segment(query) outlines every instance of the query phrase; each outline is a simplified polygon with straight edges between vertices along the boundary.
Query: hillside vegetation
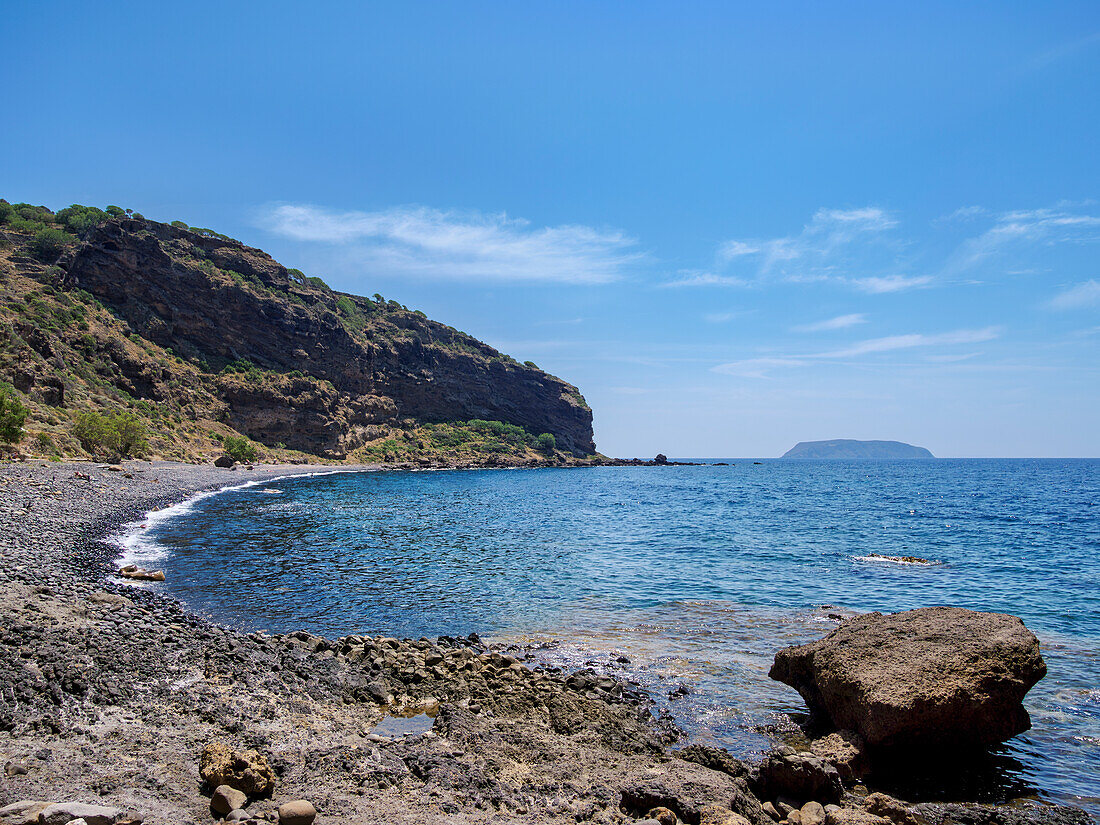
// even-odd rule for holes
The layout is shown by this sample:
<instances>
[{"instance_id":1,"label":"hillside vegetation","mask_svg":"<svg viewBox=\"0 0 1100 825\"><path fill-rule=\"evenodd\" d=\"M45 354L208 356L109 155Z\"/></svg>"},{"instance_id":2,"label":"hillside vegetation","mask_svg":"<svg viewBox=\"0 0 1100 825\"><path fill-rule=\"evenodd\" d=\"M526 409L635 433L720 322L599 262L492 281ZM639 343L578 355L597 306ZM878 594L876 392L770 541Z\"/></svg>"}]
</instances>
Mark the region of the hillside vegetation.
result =
<instances>
[{"instance_id":1,"label":"hillside vegetation","mask_svg":"<svg viewBox=\"0 0 1100 825\"><path fill-rule=\"evenodd\" d=\"M590 409L575 387L381 295L365 298L332 291L323 280L282 266L262 252L208 229L155 222L118 207L97 208L75 205L59 211L0 200L0 382L0 442L16 441L21 452L45 457L138 455L201 461L227 450L243 460L377 460L456 464L514 464L574 461L594 455Z\"/></svg>"}]
</instances>

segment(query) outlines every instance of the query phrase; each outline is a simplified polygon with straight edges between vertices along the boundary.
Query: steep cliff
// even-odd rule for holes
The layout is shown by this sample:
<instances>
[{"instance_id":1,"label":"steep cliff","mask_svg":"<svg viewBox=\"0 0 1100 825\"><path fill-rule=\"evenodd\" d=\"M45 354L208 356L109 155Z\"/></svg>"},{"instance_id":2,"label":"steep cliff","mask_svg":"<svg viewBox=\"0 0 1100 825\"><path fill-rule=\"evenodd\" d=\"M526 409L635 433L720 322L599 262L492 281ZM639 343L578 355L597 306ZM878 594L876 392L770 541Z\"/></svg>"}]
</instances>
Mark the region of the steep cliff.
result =
<instances>
[{"instance_id":1,"label":"steep cliff","mask_svg":"<svg viewBox=\"0 0 1100 825\"><path fill-rule=\"evenodd\" d=\"M87 306L82 316L106 314L83 333L28 319L28 304L9 304L11 328L4 361L12 381L44 404L52 382L62 395L77 377L70 362L81 353L97 362L97 376L121 388L125 399L176 403L186 415L206 416L269 446L279 445L326 457L344 457L372 442L436 422L497 421L518 426L531 435L552 433L558 449L578 457L594 453L590 410L577 388L530 365L524 365L469 336L394 302L336 293L320 280L284 267L262 251L210 232L125 215L89 221L78 237L60 245L55 261L32 250L33 238L15 218L2 227L9 292L19 292L18 280L45 285L37 300ZM31 374L19 376L21 358L11 356L21 347L31 350Z\"/></svg>"}]
</instances>

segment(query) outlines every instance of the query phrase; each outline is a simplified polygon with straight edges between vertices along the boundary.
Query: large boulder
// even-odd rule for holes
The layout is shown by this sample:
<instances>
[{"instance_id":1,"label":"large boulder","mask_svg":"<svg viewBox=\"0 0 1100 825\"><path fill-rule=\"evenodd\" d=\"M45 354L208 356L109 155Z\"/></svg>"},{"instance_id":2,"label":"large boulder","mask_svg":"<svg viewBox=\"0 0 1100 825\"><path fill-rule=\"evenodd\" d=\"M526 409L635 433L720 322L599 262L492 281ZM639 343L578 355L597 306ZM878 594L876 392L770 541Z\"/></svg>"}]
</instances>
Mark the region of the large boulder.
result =
<instances>
[{"instance_id":1,"label":"large boulder","mask_svg":"<svg viewBox=\"0 0 1100 825\"><path fill-rule=\"evenodd\" d=\"M255 750L247 750L237 753L220 741L212 740L205 746L200 759L200 775L209 786L216 789L220 786L226 785L251 797L269 796L273 791L275 783L275 775L266 758Z\"/></svg>"},{"instance_id":2,"label":"large boulder","mask_svg":"<svg viewBox=\"0 0 1100 825\"><path fill-rule=\"evenodd\" d=\"M831 722L834 727L856 732L871 747L925 746L984 747L999 743L1030 728L1030 718L1021 703L1028 690L1047 672L1036 637L1014 616L948 607L932 607L885 615L875 612L850 619L822 640L777 652L770 676L799 690L813 714Z\"/></svg>"}]
</instances>

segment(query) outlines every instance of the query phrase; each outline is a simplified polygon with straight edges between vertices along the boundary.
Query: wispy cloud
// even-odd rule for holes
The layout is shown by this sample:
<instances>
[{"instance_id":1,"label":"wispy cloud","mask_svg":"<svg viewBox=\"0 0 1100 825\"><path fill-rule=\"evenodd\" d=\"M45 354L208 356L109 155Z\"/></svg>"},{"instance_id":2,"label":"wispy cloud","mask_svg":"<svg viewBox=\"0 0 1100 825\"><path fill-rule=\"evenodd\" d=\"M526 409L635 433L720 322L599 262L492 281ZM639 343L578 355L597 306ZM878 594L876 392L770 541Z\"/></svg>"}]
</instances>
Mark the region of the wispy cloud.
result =
<instances>
[{"instance_id":1,"label":"wispy cloud","mask_svg":"<svg viewBox=\"0 0 1100 825\"><path fill-rule=\"evenodd\" d=\"M745 287L749 285L748 281L740 277L719 275L712 272L695 270L681 270L675 279L660 284L661 287L668 288L711 286L738 287Z\"/></svg>"},{"instance_id":2,"label":"wispy cloud","mask_svg":"<svg viewBox=\"0 0 1100 825\"><path fill-rule=\"evenodd\" d=\"M801 359L784 357L759 357L720 364L711 368L712 372L740 377L767 379L775 368L782 368L804 366L807 362Z\"/></svg>"},{"instance_id":3,"label":"wispy cloud","mask_svg":"<svg viewBox=\"0 0 1100 825\"><path fill-rule=\"evenodd\" d=\"M872 294L880 294L891 293L930 285L933 280L931 276L908 276L896 275L875 276L847 279L847 282L864 292Z\"/></svg>"},{"instance_id":4,"label":"wispy cloud","mask_svg":"<svg viewBox=\"0 0 1100 825\"><path fill-rule=\"evenodd\" d=\"M1100 306L1100 281L1091 279L1064 290L1056 295L1047 302L1048 307L1059 310L1068 310L1096 306Z\"/></svg>"},{"instance_id":5,"label":"wispy cloud","mask_svg":"<svg viewBox=\"0 0 1100 825\"><path fill-rule=\"evenodd\" d=\"M980 329L965 329L944 333L929 335L918 333L884 337L865 340L843 349L816 354L815 358L834 359L849 358L867 354L922 347L978 343L998 338L1002 331L997 327L988 327Z\"/></svg>"},{"instance_id":6,"label":"wispy cloud","mask_svg":"<svg viewBox=\"0 0 1100 825\"><path fill-rule=\"evenodd\" d=\"M777 280L798 283L836 283L873 293L896 291L924 285L930 280L925 276L911 276L898 273L902 246L890 233L898 226L898 220L884 209L873 205L854 209L819 208L797 234L771 238L751 238L731 239L719 244L716 253L717 273L707 273L708 278L696 278L691 285L698 286L718 285L733 279L743 284Z\"/></svg>"},{"instance_id":7,"label":"wispy cloud","mask_svg":"<svg viewBox=\"0 0 1100 825\"><path fill-rule=\"evenodd\" d=\"M622 279L631 265L645 258L635 239L620 231L577 225L536 227L526 220L495 214L446 211L419 206L403 206L377 211L334 212L310 205L283 204L269 208L260 216L261 227L294 240L339 246L351 259L376 273L439 279L515 282L555 282L579 284L602 284Z\"/></svg>"},{"instance_id":8,"label":"wispy cloud","mask_svg":"<svg viewBox=\"0 0 1100 825\"><path fill-rule=\"evenodd\" d=\"M709 323L726 323L738 317L744 313L737 312L720 312L716 313L704 313L703 319Z\"/></svg>"},{"instance_id":9,"label":"wispy cloud","mask_svg":"<svg viewBox=\"0 0 1100 825\"><path fill-rule=\"evenodd\" d=\"M899 219L881 207L869 206L853 209L818 209L798 233L772 238L737 238L724 241L716 247L714 268L703 274L678 279L675 285L712 286L734 284L752 286L773 282L804 284L833 284L877 296L945 284L981 283L1021 270L1021 265L1035 258L1046 260L1045 250L1056 245L1100 242L1100 217L1085 211L1085 204L1062 203L1051 207L994 213L981 206L964 206L931 222L940 234L936 237L920 239L902 233Z\"/></svg>"},{"instance_id":10,"label":"wispy cloud","mask_svg":"<svg viewBox=\"0 0 1100 825\"><path fill-rule=\"evenodd\" d=\"M994 219L993 225L980 234L964 242L949 259L944 267L944 274L953 275L974 267L1004 253L1017 253L1023 249L1038 246L1052 246L1057 244L1094 242L1100 239L1100 216L1074 212L1066 208L1044 208L1029 210L1019 210L1002 213Z\"/></svg>"},{"instance_id":11,"label":"wispy cloud","mask_svg":"<svg viewBox=\"0 0 1100 825\"><path fill-rule=\"evenodd\" d=\"M774 369L811 366L826 361L842 361L868 355L920 348L929 348L985 342L999 337L1003 333L1000 327L986 327L977 329L963 329L942 333L929 334L915 333L861 340L841 349L821 352L758 357L720 364L711 368L713 372L749 378L767 378Z\"/></svg>"},{"instance_id":12,"label":"wispy cloud","mask_svg":"<svg viewBox=\"0 0 1100 825\"><path fill-rule=\"evenodd\" d=\"M792 330L796 332L807 333L838 330L852 327L866 322L866 316L861 313L854 313L834 317L829 319L793 327Z\"/></svg>"}]
</instances>

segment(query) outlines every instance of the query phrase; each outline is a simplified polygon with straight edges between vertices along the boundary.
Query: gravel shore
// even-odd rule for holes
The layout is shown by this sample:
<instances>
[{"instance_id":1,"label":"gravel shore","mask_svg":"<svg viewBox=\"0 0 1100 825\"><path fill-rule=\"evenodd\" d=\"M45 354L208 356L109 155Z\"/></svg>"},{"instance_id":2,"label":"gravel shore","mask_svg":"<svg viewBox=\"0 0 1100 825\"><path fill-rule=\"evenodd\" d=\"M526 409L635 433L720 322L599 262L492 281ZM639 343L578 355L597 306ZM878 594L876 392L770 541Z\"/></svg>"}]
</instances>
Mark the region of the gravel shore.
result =
<instances>
[{"instance_id":1,"label":"gravel shore","mask_svg":"<svg viewBox=\"0 0 1100 825\"><path fill-rule=\"evenodd\" d=\"M230 470L170 463L127 462L124 466L31 462L0 464L0 824L172 825L210 823L230 812L227 821L305 825L316 823L619 823L727 825L939 825L1087 825L1084 811L1047 806L905 805L854 783L842 784L834 763L807 752L779 751L754 768L719 749L697 746L671 751L677 731L651 715L651 701L638 686L587 670L569 674L536 663L521 651L487 649L477 637L410 640L353 636L327 640L302 631L272 636L217 627L155 590L116 582L118 547L106 540L120 525L206 490L313 470L299 465ZM247 809L232 810L246 795Z\"/></svg>"},{"instance_id":2,"label":"gravel shore","mask_svg":"<svg viewBox=\"0 0 1100 825\"><path fill-rule=\"evenodd\" d=\"M743 780L666 754L667 733L649 715L647 698L628 684L526 668L519 660L486 650L477 640L408 641L350 638L327 641L302 632L280 637L242 634L210 624L158 593L110 582L118 550L103 539L121 524L201 491L311 469L263 466L251 471L163 463L127 462L119 472L98 464L6 463L0 470L2 589L0 597L0 805L26 800L86 802L132 811L151 824L212 822L209 794L198 771L206 744L218 739L234 750L254 749L265 756L275 775L274 792L249 806L250 813L270 816L280 802L306 798L319 810L318 822L404 823L449 822L621 822L662 794L696 807L748 794ZM391 737L372 733L385 708L397 713L437 713L427 732ZM745 799L753 825L767 825L755 800ZM623 811L624 790L638 798Z\"/></svg>"}]
</instances>

